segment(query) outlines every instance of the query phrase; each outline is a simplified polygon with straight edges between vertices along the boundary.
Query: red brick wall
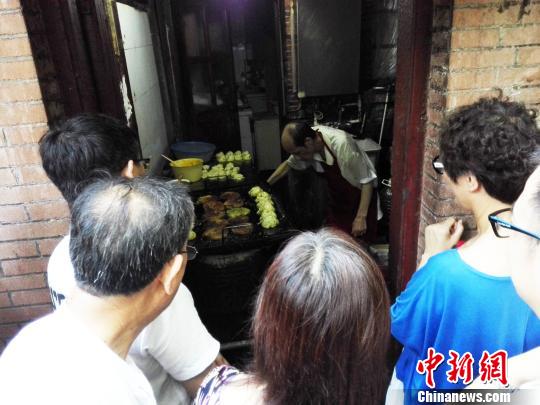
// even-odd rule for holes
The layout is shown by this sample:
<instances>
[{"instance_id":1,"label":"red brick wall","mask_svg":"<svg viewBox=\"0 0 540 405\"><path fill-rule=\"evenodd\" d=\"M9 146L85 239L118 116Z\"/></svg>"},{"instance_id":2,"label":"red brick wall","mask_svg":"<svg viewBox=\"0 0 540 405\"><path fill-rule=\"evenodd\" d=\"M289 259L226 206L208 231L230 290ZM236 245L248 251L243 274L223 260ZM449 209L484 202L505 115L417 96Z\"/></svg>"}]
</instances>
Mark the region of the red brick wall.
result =
<instances>
[{"instance_id":1,"label":"red brick wall","mask_svg":"<svg viewBox=\"0 0 540 405\"><path fill-rule=\"evenodd\" d=\"M428 224L439 221L449 216L464 217L469 234L476 229L472 218L455 204L452 195L431 169L431 160L437 153L438 129L444 113L462 105L471 103L482 97L497 95L496 87L502 88L504 94L512 100L521 101L536 109L540 109L540 1L535 0L524 10L530 13L520 17L520 1L499 12L500 1L480 0L454 0L452 9L449 1L436 1L440 5L435 8L433 47L427 111L427 120L419 251L423 251L423 229ZM452 29L446 30L440 26L449 21Z\"/></svg>"},{"instance_id":2,"label":"red brick wall","mask_svg":"<svg viewBox=\"0 0 540 405\"><path fill-rule=\"evenodd\" d=\"M0 0L0 352L11 337L26 323L50 311L51 307L44 272L48 257L61 236L68 231L68 212L67 207L59 192L48 180L41 167L37 142L46 129L47 120L25 25L18 0Z\"/></svg>"}]
</instances>

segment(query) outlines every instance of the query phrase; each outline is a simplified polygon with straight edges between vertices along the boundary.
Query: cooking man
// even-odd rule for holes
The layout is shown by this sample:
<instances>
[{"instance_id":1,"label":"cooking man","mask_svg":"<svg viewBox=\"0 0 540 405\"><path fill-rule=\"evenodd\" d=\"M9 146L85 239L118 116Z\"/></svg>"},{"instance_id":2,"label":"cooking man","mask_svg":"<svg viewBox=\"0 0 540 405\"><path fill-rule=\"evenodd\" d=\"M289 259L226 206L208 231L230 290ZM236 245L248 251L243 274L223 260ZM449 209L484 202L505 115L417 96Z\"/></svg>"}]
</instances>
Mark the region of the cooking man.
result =
<instances>
[{"instance_id":1,"label":"cooking man","mask_svg":"<svg viewBox=\"0 0 540 405\"><path fill-rule=\"evenodd\" d=\"M267 180L269 184L273 184L285 175L291 168L297 170L304 170L311 167L325 178L328 184L329 194L329 207L326 220L327 225L336 227L355 236L362 236L366 231L367 227L366 220L373 190L373 185L377 177L374 167L366 154L357 145L350 134L334 128L323 126L317 126L311 127L304 123L289 123L284 128L281 139L282 147L291 155L287 161L283 162Z\"/></svg>"}]
</instances>

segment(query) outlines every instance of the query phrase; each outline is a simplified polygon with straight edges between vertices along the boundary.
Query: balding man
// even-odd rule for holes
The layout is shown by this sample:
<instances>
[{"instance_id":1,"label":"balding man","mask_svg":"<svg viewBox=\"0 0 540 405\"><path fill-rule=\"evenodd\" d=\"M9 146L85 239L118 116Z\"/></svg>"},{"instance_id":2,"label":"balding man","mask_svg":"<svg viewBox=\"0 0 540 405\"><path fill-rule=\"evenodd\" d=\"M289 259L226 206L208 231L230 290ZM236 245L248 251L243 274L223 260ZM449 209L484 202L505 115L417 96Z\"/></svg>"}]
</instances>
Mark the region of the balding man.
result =
<instances>
[{"instance_id":1,"label":"balding man","mask_svg":"<svg viewBox=\"0 0 540 405\"><path fill-rule=\"evenodd\" d=\"M112 404L155 404L154 394L148 381L127 356L134 339L168 307L178 291L190 253L187 244L188 235L194 220L194 209L190 197L182 187L150 178L125 179L120 177L110 180L99 180L86 188L73 203L69 247L77 286L57 311L29 324L11 341L0 359L0 404ZM183 328L182 320L178 319L175 327Z\"/></svg>"},{"instance_id":2,"label":"balding man","mask_svg":"<svg viewBox=\"0 0 540 405\"><path fill-rule=\"evenodd\" d=\"M366 219L372 195L374 181L377 179L376 171L365 152L361 150L349 134L341 130L324 126L311 127L304 123L288 123L282 133L281 141L283 149L291 155L288 160L280 165L268 180L268 184L273 184L286 174L291 168L297 170L304 170L311 167L326 179L329 190L329 207L325 225L336 227L355 236L362 236L367 230Z\"/></svg>"}]
</instances>

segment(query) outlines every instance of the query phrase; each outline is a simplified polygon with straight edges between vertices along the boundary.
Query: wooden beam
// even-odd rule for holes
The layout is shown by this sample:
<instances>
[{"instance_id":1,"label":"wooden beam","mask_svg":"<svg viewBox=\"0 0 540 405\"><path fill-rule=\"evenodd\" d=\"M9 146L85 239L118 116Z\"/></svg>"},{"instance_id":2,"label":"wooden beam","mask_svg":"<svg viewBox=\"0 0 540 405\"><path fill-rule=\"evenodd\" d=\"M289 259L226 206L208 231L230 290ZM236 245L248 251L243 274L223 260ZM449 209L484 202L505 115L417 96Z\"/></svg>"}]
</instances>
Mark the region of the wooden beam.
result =
<instances>
[{"instance_id":1,"label":"wooden beam","mask_svg":"<svg viewBox=\"0 0 540 405\"><path fill-rule=\"evenodd\" d=\"M397 63L394 126L394 135L392 151L392 203L390 223L390 270L394 277L394 295L402 290L416 269L422 180L425 127L424 121L431 52L431 33L433 14L433 2L426 0L400 0L398 14L399 21L398 32Z\"/></svg>"}]
</instances>

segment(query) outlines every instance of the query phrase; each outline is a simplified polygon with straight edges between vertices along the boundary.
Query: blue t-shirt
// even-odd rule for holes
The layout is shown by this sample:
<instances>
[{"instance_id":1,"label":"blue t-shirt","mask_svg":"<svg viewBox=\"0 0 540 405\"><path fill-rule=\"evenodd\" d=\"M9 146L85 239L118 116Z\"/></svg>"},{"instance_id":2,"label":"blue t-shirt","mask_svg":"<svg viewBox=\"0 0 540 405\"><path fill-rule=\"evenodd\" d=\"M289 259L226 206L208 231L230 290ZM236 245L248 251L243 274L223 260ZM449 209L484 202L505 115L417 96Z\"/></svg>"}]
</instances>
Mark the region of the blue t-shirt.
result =
<instances>
[{"instance_id":1,"label":"blue t-shirt","mask_svg":"<svg viewBox=\"0 0 540 405\"><path fill-rule=\"evenodd\" d=\"M425 376L416 371L417 361L426 359L428 348L432 347L445 357L444 361L434 372L435 389L461 389L464 385L460 379L458 384L448 383L446 373L451 367L446 363L449 358L449 350L455 350L461 357L467 352L471 353L474 360L473 369L475 379L479 374L479 362L484 350L492 354L499 350L506 350L509 357L519 354L540 345L540 320L518 295L509 277L496 277L478 271L464 262L456 249L452 249L432 257L427 264L416 272L391 309L391 328L393 336L403 344L404 348L396 366L396 377L404 383L406 403L415 403L414 396L409 390L428 389Z\"/></svg>"}]
</instances>

